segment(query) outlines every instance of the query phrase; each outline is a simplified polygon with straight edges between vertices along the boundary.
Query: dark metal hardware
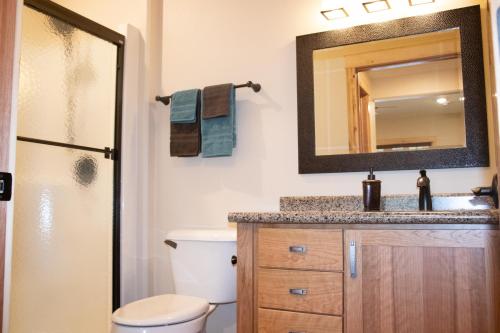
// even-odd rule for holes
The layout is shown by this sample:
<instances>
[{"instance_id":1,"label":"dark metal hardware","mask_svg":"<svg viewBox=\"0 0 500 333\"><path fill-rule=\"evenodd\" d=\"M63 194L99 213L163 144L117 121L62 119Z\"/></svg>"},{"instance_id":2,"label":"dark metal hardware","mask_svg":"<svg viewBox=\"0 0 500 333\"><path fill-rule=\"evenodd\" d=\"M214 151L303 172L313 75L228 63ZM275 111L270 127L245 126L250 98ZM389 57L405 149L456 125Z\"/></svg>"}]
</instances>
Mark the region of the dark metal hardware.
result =
<instances>
[{"instance_id":1,"label":"dark metal hardware","mask_svg":"<svg viewBox=\"0 0 500 333\"><path fill-rule=\"evenodd\" d=\"M103 153L106 159L116 160L117 156L116 155L118 150L107 147L103 149L96 148L85 146L71 144L52 141L32 138L20 136L18 135L17 140L21 141L34 143L60 147L81 150L95 152L99 153Z\"/></svg>"},{"instance_id":2,"label":"dark metal hardware","mask_svg":"<svg viewBox=\"0 0 500 333\"><path fill-rule=\"evenodd\" d=\"M10 173L6 173L0 172L0 201L9 201L11 200L12 190L12 176Z\"/></svg>"},{"instance_id":3,"label":"dark metal hardware","mask_svg":"<svg viewBox=\"0 0 500 333\"><path fill-rule=\"evenodd\" d=\"M175 249L177 248L177 243L171 240L165 240L164 243L169 246Z\"/></svg>"},{"instance_id":4,"label":"dark metal hardware","mask_svg":"<svg viewBox=\"0 0 500 333\"><path fill-rule=\"evenodd\" d=\"M259 92L261 89L261 85L258 83L253 83L252 81L248 81L248 82L244 84L236 85L233 87L237 88L241 88L246 87L253 88L251 89L255 92Z\"/></svg>"},{"instance_id":5,"label":"dark metal hardware","mask_svg":"<svg viewBox=\"0 0 500 333\"><path fill-rule=\"evenodd\" d=\"M417 186L419 189L419 210L422 211L432 211L432 200L430 184L430 180L427 176L426 174L426 170L420 170L420 175L421 175L417 180Z\"/></svg>"},{"instance_id":6,"label":"dark metal hardware","mask_svg":"<svg viewBox=\"0 0 500 333\"><path fill-rule=\"evenodd\" d=\"M498 186L498 177L496 173L493 177L491 186L489 187L477 187L472 189L473 194L477 196L491 196L494 202L496 208L499 208Z\"/></svg>"},{"instance_id":7,"label":"dark metal hardware","mask_svg":"<svg viewBox=\"0 0 500 333\"><path fill-rule=\"evenodd\" d=\"M287 333L307 333L304 331L290 331Z\"/></svg>"},{"instance_id":8,"label":"dark metal hardware","mask_svg":"<svg viewBox=\"0 0 500 333\"><path fill-rule=\"evenodd\" d=\"M235 255L234 254L231 258L231 263L233 266L237 264L237 256Z\"/></svg>"},{"instance_id":9,"label":"dark metal hardware","mask_svg":"<svg viewBox=\"0 0 500 333\"><path fill-rule=\"evenodd\" d=\"M251 89L255 92L259 92L261 89L261 85L258 83L253 83L252 81L248 81L247 83L236 85L234 85L234 88L242 88L246 87L253 88ZM169 105L170 101L171 101L172 95L167 95L169 96L157 96L156 95L155 100L161 102L165 105Z\"/></svg>"},{"instance_id":10,"label":"dark metal hardware","mask_svg":"<svg viewBox=\"0 0 500 333\"><path fill-rule=\"evenodd\" d=\"M292 288L288 290L291 295L304 296L308 294L308 289L298 288Z\"/></svg>"},{"instance_id":11,"label":"dark metal hardware","mask_svg":"<svg viewBox=\"0 0 500 333\"><path fill-rule=\"evenodd\" d=\"M294 245L289 247L289 252L294 253L300 253L305 254L307 251L307 247L302 245L298 246Z\"/></svg>"},{"instance_id":12,"label":"dark metal hardware","mask_svg":"<svg viewBox=\"0 0 500 333\"><path fill-rule=\"evenodd\" d=\"M104 155L106 159L116 160L116 150L109 147L105 147L104 151Z\"/></svg>"}]
</instances>

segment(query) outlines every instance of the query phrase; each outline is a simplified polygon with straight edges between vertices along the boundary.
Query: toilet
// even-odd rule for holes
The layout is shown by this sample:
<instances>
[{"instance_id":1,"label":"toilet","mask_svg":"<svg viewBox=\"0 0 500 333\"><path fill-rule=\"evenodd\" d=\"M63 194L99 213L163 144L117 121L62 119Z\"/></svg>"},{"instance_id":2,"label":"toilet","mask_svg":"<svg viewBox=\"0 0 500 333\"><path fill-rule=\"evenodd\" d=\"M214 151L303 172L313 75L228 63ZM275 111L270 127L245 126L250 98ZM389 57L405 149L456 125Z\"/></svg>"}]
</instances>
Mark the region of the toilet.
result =
<instances>
[{"instance_id":1,"label":"toilet","mask_svg":"<svg viewBox=\"0 0 500 333\"><path fill-rule=\"evenodd\" d=\"M167 236L165 242L169 248L169 253L174 280L175 294L165 294L139 300L128 304L116 310L112 316L111 333L203 333L207 318L216 308L218 304L232 303L236 301L236 229L184 229L171 231Z\"/></svg>"}]
</instances>

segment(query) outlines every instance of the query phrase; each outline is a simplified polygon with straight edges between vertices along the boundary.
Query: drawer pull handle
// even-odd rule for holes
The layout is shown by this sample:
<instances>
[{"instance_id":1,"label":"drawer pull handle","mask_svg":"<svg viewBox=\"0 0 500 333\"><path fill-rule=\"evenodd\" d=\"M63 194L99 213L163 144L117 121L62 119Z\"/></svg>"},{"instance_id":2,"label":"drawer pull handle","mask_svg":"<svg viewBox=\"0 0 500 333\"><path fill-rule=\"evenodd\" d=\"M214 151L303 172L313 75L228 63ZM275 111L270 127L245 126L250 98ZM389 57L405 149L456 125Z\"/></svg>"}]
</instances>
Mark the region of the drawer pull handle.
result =
<instances>
[{"instance_id":1,"label":"drawer pull handle","mask_svg":"<svg viewBox=\"0 0 500 333\"><path fill-rule=\"evenodd\" d=\"M356 278L357 276L356 257L356 245L355 241L351 240L350 243L349 255L350 265L350 274L351 278Z\"/></svg>"},{"instance_id":2,"label":"drawer pull handle","mask_svg":"<svg viewBox=\"0 0 500 333\"><path fill-rule=\"evenodd\" d=\"M290 331L287 333L307 333L304 331Z\"/></svg>"},{"instance_id":3,"label":"drawer pull handle","mask_svg":"<svg viewBox=\"0 0 500 333\"><path fill-rule=\"evenodd\" d=\"M290 246L289 248L289 252L294 253L301 253L303 254L307 252L307 247L302 245L300 246Z\"/></svg>"},{"instance_id":4,"label":"drawer pull handle","mask_svg":"<svg viewBox=\"0 0 500 333\"><path fill-rule=\"evenodd\" d=\"M291 288L293 289L289 289L289 293L293 295L295 295L302 296L307 295L308 291L307 289L297 288Z\"/></svg>"}]
</instances>

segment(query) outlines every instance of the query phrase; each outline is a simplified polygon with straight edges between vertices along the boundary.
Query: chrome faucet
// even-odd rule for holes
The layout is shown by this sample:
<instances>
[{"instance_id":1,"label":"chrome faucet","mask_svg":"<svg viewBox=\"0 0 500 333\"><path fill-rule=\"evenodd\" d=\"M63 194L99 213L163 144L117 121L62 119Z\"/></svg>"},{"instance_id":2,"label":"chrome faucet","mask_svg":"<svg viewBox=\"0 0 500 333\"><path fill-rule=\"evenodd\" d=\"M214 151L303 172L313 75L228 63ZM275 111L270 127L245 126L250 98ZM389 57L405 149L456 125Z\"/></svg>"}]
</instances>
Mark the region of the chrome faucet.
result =
<instances>
[{"instance_id":1,"label":"chrome faucet","mask_svg":"<svg viewBox=\"0 0 500 333\"><path fill-rule=\"evenodd\" d=\"M432 211L432 199L430 185L430 180L427 176L426 174L426 170L420 170L420 175L421 175L417 180L417 186L419 189L419 210L422 211Z\"/></svg>"}]
</instances>

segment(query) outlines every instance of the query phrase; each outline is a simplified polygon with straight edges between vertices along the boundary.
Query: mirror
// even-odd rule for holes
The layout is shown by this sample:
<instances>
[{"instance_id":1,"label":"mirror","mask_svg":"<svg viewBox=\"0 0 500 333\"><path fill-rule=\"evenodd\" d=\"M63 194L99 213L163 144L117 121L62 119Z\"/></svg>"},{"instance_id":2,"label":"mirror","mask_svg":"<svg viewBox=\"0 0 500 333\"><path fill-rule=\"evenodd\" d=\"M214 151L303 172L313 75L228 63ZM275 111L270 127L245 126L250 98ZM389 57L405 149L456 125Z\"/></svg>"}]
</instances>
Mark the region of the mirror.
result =
<instances>
[{"instance_id":1,"label":"mirror","mask_svg":"<svg viewBox=\"0 0 500 333\"><path fill-rule=\"evenodd\" d=\"M316 155L348 154L465 147L465 118L462 73L460 35L459 28L450 30L320 50L313 51L315 114L315 135Z\"/></svg>"},{"instance_id":2,"label":"mirror","mask_svg":"<svg viewBox=\"0 0 500 333\"><path fill-rule=\"evenodd\" d=\"M479 5L424 16L414 17L297 37L297 58L299 138L299 173L363 171L371 167L381 170L489 166L481 27Z\"/></svg>"}]
</instances>

